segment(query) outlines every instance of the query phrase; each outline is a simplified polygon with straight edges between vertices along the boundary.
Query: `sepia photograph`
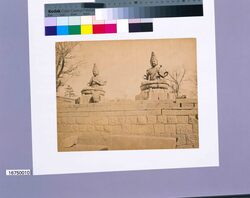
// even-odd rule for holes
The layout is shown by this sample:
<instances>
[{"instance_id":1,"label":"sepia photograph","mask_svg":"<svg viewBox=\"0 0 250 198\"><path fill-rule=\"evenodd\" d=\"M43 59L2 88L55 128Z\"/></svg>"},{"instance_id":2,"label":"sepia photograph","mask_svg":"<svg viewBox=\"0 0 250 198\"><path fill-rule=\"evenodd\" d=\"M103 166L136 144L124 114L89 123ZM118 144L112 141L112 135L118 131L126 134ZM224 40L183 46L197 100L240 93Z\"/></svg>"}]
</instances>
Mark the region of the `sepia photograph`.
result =
<instances>
[{"instance_id":1,"label":"sepia photograph","mask_svg":"<svg viewBox=\"0 0 250 198\"><path fill-rule=\"evenodd\" d=\"M197 45L195 37L176 39L115 40L107 41L56 42L55 47L56 61L55 66L56 72L57 118L57 136L59 152L80 151L138 150L169 149L182 149L199 148L198 99L197 66Z\"/></svg>"}]
</instances>

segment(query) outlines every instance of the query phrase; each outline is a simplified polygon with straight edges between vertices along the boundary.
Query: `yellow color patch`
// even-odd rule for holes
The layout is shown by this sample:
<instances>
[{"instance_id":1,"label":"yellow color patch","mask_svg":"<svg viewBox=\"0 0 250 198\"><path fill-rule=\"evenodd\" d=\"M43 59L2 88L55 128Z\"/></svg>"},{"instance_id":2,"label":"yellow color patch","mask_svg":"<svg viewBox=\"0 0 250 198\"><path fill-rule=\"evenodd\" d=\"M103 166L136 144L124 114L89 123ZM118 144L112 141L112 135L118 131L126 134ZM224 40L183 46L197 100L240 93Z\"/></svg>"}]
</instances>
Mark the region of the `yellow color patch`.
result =
<instances>
[{"instance_id":1,"label":"yellow color patch","mask_svg":"<svg viewBox=\"0 0 250 198\"><path fill-rule=\"evenodd\" d=\"M92 25L81 25L81 34L93 34L93 29Z\"/></svg>"}]
</instances>

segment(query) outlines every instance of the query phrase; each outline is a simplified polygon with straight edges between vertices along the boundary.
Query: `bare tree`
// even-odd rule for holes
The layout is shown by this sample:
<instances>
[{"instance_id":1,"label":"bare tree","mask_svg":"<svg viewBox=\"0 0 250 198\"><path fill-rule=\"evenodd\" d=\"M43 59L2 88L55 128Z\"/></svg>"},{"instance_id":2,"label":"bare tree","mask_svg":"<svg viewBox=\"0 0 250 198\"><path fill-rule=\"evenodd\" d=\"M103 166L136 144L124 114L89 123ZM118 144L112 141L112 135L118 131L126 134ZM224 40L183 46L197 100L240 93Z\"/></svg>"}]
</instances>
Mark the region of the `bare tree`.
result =
<instances>
[{"instance_id":1,"label":"bare tree","mask_svg":"<svg viewBox=\"0 0 250 198\"><path fill-rule=\"evenodd\" d=\"M72 49L78 45L78 42L59 42L57 43L56 44L56 89L58 92L59 87L64 86L67 80L71 77L75 75L77 75L77 69L79 65L79 63L74 64L69 60L71 60L75 57L72 56Z\"/></svg>"},{"instance_id":2,"label":"bare tree","mask_svg":"<svg viewBox=\"0 0 250 198\"><path fill-rule=\"evenodd\" d=\"M184 68L183 70L175 71L171 73L167 74L169 75L169 80L171 83L171 87L176 97L176 98L180 97L180 93L181 87L183 83L186 73L186 71Z\"/></svg>"},{"instance_id":3,"label":"bare tree","mask_svg":"<svg viewBox=\"0 0 250 198\"><path fill-rule=\"evenodd\" d=\"M185 80L189 81L188 82L191 88L190 92L190 96L193 98L197 98L198 97L197 93L198 95L197 91L198 87L197 76L197 74L192 73L192 75L189 75L189 78Z\"/></svg>"}]
</instances>

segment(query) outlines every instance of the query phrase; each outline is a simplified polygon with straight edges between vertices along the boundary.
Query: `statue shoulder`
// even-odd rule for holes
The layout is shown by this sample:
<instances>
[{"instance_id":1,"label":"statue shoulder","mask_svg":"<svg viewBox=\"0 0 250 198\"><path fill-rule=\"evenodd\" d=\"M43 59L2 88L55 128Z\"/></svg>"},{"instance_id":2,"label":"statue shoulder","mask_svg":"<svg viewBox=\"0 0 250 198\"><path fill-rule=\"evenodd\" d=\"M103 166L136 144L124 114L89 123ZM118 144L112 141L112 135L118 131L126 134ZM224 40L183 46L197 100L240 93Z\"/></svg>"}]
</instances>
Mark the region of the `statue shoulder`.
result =
<instances>
[{"instance_id":1,"label":"statue shoulder","mask_svg":"<svg viewBox=\"0 0 250 198\"><path fill-rule=\"evenodd\" d=\"M148 73L152 73L155 69L156 68L149 68L149 70L148 68L146 72Z\"/></svg>"}]
</instances>

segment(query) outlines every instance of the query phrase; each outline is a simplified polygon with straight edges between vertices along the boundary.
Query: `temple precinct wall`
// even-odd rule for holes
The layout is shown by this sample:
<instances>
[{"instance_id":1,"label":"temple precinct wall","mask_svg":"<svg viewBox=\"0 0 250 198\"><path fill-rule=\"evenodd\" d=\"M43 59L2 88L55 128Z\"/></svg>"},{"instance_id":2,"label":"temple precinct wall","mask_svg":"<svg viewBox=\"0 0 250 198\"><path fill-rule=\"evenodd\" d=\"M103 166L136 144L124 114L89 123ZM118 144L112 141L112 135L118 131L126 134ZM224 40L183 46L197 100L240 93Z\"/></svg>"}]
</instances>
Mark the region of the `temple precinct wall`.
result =
<instances>
[{"instance_id":1,"label":"temple precinct wall","mask_svg":"<svg viewBox=\"0 0 250 198\"><path fill-rule=\"evenodd\" d=\"M182 99L174 102L172 101L111 101L102 103L77 105L68 103L59 102L57 107L58 113L57 117L58 139L58 151L83 151L106 150L126 150L159 149L194 148L199 148L198 133L198 119L197 100Z\"/></svg>"}]
</instances>

